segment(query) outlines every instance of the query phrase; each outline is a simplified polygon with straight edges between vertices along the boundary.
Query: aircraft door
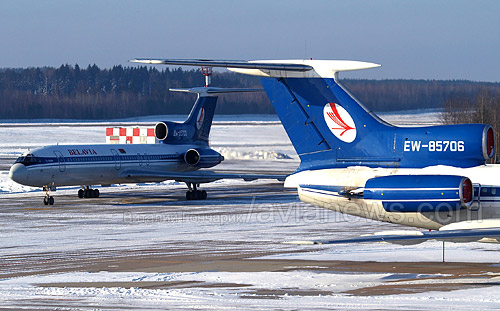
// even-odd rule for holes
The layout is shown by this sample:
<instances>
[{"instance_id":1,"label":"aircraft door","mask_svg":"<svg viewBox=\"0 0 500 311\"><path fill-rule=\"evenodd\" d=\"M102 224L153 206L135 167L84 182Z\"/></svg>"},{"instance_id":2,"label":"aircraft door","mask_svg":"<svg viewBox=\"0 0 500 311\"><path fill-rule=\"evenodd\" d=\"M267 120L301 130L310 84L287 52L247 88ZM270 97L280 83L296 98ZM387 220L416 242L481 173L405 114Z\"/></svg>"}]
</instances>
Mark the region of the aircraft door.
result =
<instances>
[{"instance_id":1,"label":"aircraft door","mask_svg":"<svg viewBox=\"0 0 500 311\"><path fill-rule=\"evenodd\" d=\"M63 156L61 152L59 151L54 151L54 153L56 156L58 160L59 166L59 170L60 172L64 172L66 168L65 161Z\"/></svg>"},{"instance_id":2,"label":"aircraft door","mask_svg":"<svg viewBox=\"0 0 500 311\"><path fill-rule=\"evenodd\" d=\"M117 151L115 149L111 149L111 151L113 155L113 157L115 161L115 169L117 170L121 169L121 163L120 158Z\"/></svg>"}]
</instances>

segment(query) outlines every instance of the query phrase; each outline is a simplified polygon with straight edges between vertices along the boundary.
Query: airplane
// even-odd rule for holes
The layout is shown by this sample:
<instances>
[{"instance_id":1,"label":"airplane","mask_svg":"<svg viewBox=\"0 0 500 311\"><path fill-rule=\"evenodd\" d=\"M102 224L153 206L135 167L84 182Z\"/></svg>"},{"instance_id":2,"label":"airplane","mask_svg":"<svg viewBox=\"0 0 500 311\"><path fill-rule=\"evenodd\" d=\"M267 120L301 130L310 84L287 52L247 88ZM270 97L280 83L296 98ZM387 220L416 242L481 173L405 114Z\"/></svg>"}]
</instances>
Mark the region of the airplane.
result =
<instances>
[{"instance_id":1,"label":"airplane","mask_svg":"<svg viewBox=\"0 0 500 311\"><path fill-rule=\"evenodd\" d=\"M174 180L186 183L188 190L186 194L186 200L205 200L208 192L197 189L201 184L223 179L241 179L248 181L259 179L276 179L283 182L285 175L223 174L204 169L214 167L223 161L224 157L217 151L209 147L209 136L218 96L227 93L263 91L259 89L229 88L212 87L208 86L182 89L172 89L170 90L198 94L197 99L185 122L166 121L157 123L155 127L155 137L161 142L157 144L109 144L87 145L62 145L48 146L28 151L18 158L9 171L10 178L17 183L34 187L41 187L46 194L43 200L44 205L54 205L54 199L51 193L59 187L72 186L82 186L78 193L78 198L97 198L101 195L98 189L92 189L91 185L104 185L133 183L160 182L166 180Z\"/></svg>"},{"instance_id":2,"label":"airplane","mask_svg":"<svg viewBox=\"0 0 500 311\"><path fill-rule=\"evenodd\" d=\"M379 64L358 61L340 60L270 60L236 61L198 59L132 59L134 63L195 66L223 67L235 72L260 77L260 81L270 100L301 161L296 171L285 178L284 188L296 188L301 201L343 213L380 221L436 231L399 231L384 232L365 237L342 240L312 241L293 241L297 244L329 244L355 242L384 241L413 244L428 240L500 242L500 164L485 164L493 157L495 150L494 128L485 124L468 124L415 127L400 127L389 124L367 109L338 80L339 72L376 68Z\"/></svg>"}]
</instances>

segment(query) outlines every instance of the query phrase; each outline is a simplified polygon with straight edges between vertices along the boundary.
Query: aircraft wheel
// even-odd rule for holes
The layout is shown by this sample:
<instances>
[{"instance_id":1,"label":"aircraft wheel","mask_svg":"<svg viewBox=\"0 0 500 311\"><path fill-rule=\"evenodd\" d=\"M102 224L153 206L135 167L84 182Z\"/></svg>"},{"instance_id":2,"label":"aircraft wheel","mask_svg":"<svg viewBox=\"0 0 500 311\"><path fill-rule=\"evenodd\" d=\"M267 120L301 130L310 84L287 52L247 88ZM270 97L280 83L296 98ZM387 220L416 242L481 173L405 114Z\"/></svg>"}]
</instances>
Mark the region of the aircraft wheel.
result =
<instances>
[{"instance_id":1,"label":"aircraft wheel","mask_svg":"<svg viewBox=\"0 0 500 311\"><path fill-rule=\"evenodd\" d=\"M205 200L207 197L207 193L204 189L203 191L197 190L193 190L191 191L187 191L186 194L186 200Z\"/></svg>"},{"instance_id":2,"label":"aircraft wheel","mask_svg":"<svg viewBox=\"0 0 500 311\"><path fill-rule=\"evenodd\" d=\"M85 190L82 189L78 190L78 198L84 198L84 191Z\"/></svg>"},{"instance_id":3,"label":"aircraft wheel","mask_svg":"<svg viewBox=\"0 0 500 311\"><path fill-rule=\"evenodd\" d=\"M99 190L97 189L95 189L94 192L94 196L95 198L99 198L100 194Z\"/></svg>"},{"instance_id":4,"label":"aircraft wheel","mask_svg":"<svg viewBox=\"0 0 500 311\"><path fill-rule=\"evenodd\" d=\"M44 205L48 205L49 203L48 198L46 197L44 197L43 201Z\"/></svg>"},{"instance_id":5,"label":"aircraft wheel","mask_svg":"<svg viewBox=\"0 0 500 311\"><path fill-rule=\"evenodd\" d=\"M50 205L54 205L54 199L51 195L48 199L48 204Z\"/></svg>"},{"instance_id":6,"label":"aircraft wheel","mask_svg":"<svg viewBox=\"0 0 500 311\"><path fill-rule=\"evenodd\" d=\"M196 190L195 193L195 200L201 200L202 198L202 192L198 190Z\"/></svg>"},{"instance_id":7,"label":"aircraft wheel","mask_svg":"<svg viewBox=\"0 0 500 311\"><path fill-rule=\"evenodd\" d=\"M85 190L84 191L84 198L95 198L96 196L95 190L93 189L87 189Z\"/></svg>"}]
</instances>

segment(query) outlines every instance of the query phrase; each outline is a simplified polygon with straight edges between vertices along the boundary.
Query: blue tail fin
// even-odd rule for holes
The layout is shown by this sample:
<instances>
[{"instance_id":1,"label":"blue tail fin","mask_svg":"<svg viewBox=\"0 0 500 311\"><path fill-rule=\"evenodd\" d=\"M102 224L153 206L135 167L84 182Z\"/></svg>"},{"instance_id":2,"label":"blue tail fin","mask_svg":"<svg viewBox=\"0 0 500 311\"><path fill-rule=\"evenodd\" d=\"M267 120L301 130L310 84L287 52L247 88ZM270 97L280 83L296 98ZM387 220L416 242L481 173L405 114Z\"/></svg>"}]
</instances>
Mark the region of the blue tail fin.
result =
<instances>
[{"instance_id":1,"label":"blue tail fin","mask_svg":"<svg viewBox=\"0 0 500 311\"><path fill-rule=\"evenodd\" d=\"M199 95L187 119L187 120L183 123L194 130L192 138L195 142L196 141L208 142L209 138L210 131L215 111L218 96L205 96Z\"/></svg>"},{"instance_id":2,"label":"blue tail fin","mask_svg":"<svg viewBox=\"0 0 500 311\"><path fill-rule=\"evenodd\" d=\"M448 165L460 167L471 167L483 164L493 156L495 148L493 130L489 125L479 124L457 125L445 125L426 127L399 128L386 123L370 112L349 93L337 80L338 72L374 68L381 65L366 62L337 60L277 60L243 61L196 59L189 60L167 59L135 59L131 62L155 64L225 67L234 72L262 77L261 81L289 137L301 160L301 164L298 170L354 166L359 165L371 167L408 167L417 168L435 165Z\"/></svg>"},{"instance_id":3,"label":"blue tail fin","mask_svg":"<svg viewBox=\"0 0 500 311\"><path fill-rule=\"evenodd\" d=\"M200 93L186 121L179 123L181 122L166 121L157 123L155 127L155 137L163 143L172 144L183 144L187 143L208 144L209 136L217 101L217 96L207 96Z\"/></svg>"},{"instance_id":4,"label":"blue tail fin","mask_svg":"<svg viewBox=\"0 0 500 311\"><path fill-rule=\"evenodd\" d=\"M369 162L393 166L398 160L392 147L394 138L392 127L370 112L333 78L261 78L261 82L277 113L293 145L301 160L299 170L314 168L346 166Z\"/></svg>"},{"instance_id":5,"label":"blue tail fin","mask_svg":"<svg viewBox=\"0 0 500 311\"><path fill-rule=\"evenodd\" d=\"M157 139L164 143L175 144L193 143L202 144L208 144L210 132L217 103L218 95L226 93L263 91L260 89L228 88L206 87L196 87L185 89L169 89L172 91L177 91L198 94L198 97L189 115L185 122L181 123L169 121L159 122L155 127L155 135Z\"/></svg>"}]
</instances>

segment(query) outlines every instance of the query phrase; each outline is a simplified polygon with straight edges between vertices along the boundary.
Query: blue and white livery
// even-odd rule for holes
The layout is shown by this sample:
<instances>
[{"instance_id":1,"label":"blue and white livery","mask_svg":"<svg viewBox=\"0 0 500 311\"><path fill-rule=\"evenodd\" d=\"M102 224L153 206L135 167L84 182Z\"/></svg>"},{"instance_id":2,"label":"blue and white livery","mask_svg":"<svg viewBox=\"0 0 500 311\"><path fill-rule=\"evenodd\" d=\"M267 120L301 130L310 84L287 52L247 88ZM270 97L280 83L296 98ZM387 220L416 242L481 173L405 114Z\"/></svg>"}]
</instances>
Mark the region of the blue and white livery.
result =
<instances>
[{"instance_id":1,"label":"blue and white livery","mask_svg":"<svg viewBox=\"0 0 500 311\"><path fill-rule=\"evenodd\" d=\"M62 145L48 146L30 151L19 157L10 170L10 178L18 183L34 187L42 187L46 193L44 205L54 205L54 199L49 193L58 187L71 186L82 186L78 193L78 198L99 198L99 190L90 188L94 185L106 185L127 183L158 182L166 180L174 180L185 182L189 189L186 193L186 200L202 200L207 198L207 193L197 189L200 184L228 178L251 180L262 178L283 180L286 176L239 174L219 174L204 169L213 167L225 160L223 156L209 147L209 136L217 101L218 95L225 93L238 92L261 91L260 89L230 89L211 87L201 87L188 89L176 89L172 90L199 94L198 97L185 123L166 121L157 123L155 127L155 135L160 144L112 144L90 145Z\"/></svg>"},{"instance_id":2,"label":"blue and white livery","mask_svg":"<svg viewBox=\"0 0 500 311\"><path fill-rule=\"evenodd\" d=\"M354 61L314 60L220 61L204 60L134 59L140 63L226 67L233 71L261 77L261 82L293 145L301 160L300 166L294 173L286 178L285 187L296 188L302 201L344 213L377 220L421 228L451 232L435 237L454 241L475 240L499 242L500 236L500 165L485 163L494 156L494 133L491 126L483 124L469 124L422 127L398 127L387 123L365 108L338 80L338 73L343 71L376 68L378 64ZM408 239L409 234L391 234L391 241ZM418 231L419 238L411 237L412 241L434 238ZM373 240L381 240L379 234Z\"/></svg>"}]
</instances>

